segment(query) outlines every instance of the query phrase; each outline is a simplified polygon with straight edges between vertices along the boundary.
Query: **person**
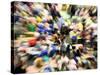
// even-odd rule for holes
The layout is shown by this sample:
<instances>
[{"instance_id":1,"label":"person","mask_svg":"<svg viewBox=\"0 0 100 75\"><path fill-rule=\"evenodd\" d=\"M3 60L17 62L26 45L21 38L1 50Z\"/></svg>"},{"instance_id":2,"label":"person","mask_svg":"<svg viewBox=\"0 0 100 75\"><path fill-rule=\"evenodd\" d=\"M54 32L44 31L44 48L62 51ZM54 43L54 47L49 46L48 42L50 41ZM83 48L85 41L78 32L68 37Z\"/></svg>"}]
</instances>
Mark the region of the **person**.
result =
<instances>
[{"instance_id":1,"label":"person","mask_svg":"<svg viewBox=\"0 0 100 75\"><path fill-rule=\"evenodd\" d=\"M69 62L69 58L66 56L62 56L61 59L62 63L61 64L61 70L65 71L68 70L67 66Z\"/></svg>"},{"instance_id":2,"label":"person","mask_svg":"<svg viewBox=\"0 0 100 75\"><path fill-rule=\"evenodd\" d=\"M91 7L78 6L74 5L58 4L44 3L40 4L42 3L22 2L14 2L12 6L11 5L12 11L11 17L15 19L11 21L13 26L11 27L14 27L14 32L15 36L14 41L18 41L25 42L24 44L20 44L20 43L15 44L14 50L19 51L17 50L22 51L21 53L23 56L25 52L25 57L29 58L27 59L29 60L24 61L24 56L22 59L20 54L16 52L16 55L14 55L16 60L14 64L15 65L15 69L14 69L16 73L20 73L24 72L29 73L46 72L63 71L71 70L95 68L97 67L97 22L97 9L95 6ZM86 57L90 57L93 56L93 61L91 58L87 59ZM89 49L88 51L89 45L91 48L91 52ZM25 39L29 38L29 40L24 40L25 37ZM28 64L26 67L26 63ZM15 57L18 56L19 58ZM28 56L26 55L27 53L28 55ZM24 67L24 69L21 68ZM13 47L13 42L12 45ZM31 50L26 50L29 49ZM84 61L83 59L84 56ZM33 51L34 49L34 53ZM20 61L19 59L20 57ZM18 66L17 64L18 62ZM91 64L91 68L90 66Z\"/></svg>"},{"instance_id":3,"label":"person","mask_svg":"<svg viewBox=\"0 0 100 75\"><path fill-rule=\"evenodd\" d=\"M42 58L40 57L41 58L36 58L34 62L33 61L33 65L27 67L26 69L26 73L35 73L40 72L41 69L44 65L45 64Z\"/></svg>"},{"instance_id":4,"label":"person","mask_svg":"<svg viewBox=\"0 0 100 75\"><path fill-rule=\"evenodd\" d=\"M36 30L36 25L35 25L30 22L29 22L26 27L27 27L28 31L33 32L37 31Z\"/></svg>"},{"instance_id":5,"label":"person","mask_svg":"<svg viewBox=\"0 0 100 75\"><path fill-rule=\"evenodd\" d=\"M53 68L49 65L47 65L43 67L40 72L54 72L54 68Z\"/></svg>"},{"instance_id":6,"label":"person","mask_svg":"<svg viewBox=\"0 0 100 75\"><path fill-rule=\"evenodd\" d=\"M23 64L22 61L21 61L19 56L15 54L17 53L15 52L13 53L17 56L12 57L13 60L10 62L14 65L11 66L12 70L13 68L12 72L17 74L21 73L25 73L26 72L25 69L22 68Z\"/></svg>"},{"instance_id":7,"label":"person","mask_svg":"<svg viewBox=\"0 0 100 75\"><path fill-rule=\"evenodd\" d=\"M70 59L72 60L69 60L69 64L67 66L68 70L77 70L77 66L75 65L77 64L74 59Z\"/></svg>"},{"instance_id":8,"label":"person","mask_svg":"<svg viewBox=\"0 0 100 75\"><path fill-rule=\"evenodd\" d=\"M69 43L66 48L66 54L70 59L71 57L71 53L72 47Z\"/></svg>"},{"instance_id":9,"label":"person","mask_svg":"<svg viewBox=\"0 0 100 75\"><path fill-rule=\"evenodd\" d=\"M51 56L50 63L50 65L54 70L55 71L59 70L58 69L57 61L56 56L55 54L52 58Z\"/></svg>"},{"instance_id":10,"label":"person","mask_svg":"<svg viewBox=\"0 0 100 75\"><path fill-rule=\"evenodd\" d=\"M62 55L66 55L66 45L62 42L60 50L62 54Z\"/></svg>"},{"instance_id":11,"label":"person","mask_svg":"<svg viewBox=\"0 0 100 75\"><path fill-rule=\"evenodd\" d=\"M70 37L72 41L72 45L73 44L77 43L77 33L76 29L72 29L74 30L70 31Z\"/></svg>"},{"instance_id":12,"label":"person","mask_svg":"<svg viewBox=\"0 0 100 75\"><path fill-rule=\"evenodd\" d=\"M33 39L28 40L28 43L30 47L32 47L36 45L37 41L38 40L34 37Z\"/></svg>"},{"instance_id":13,"label":"person","mask_svg":"<svg viewBox=\"0 0 100 75\"><path fill-rule=\"evenodd\" d=\"M61 16L59 12L58 10L57 12L56 5L57 4L49 4L50 12L50 13L55 21L58 20L56 18L60 16Z\"/></svg>"}]
</instances>

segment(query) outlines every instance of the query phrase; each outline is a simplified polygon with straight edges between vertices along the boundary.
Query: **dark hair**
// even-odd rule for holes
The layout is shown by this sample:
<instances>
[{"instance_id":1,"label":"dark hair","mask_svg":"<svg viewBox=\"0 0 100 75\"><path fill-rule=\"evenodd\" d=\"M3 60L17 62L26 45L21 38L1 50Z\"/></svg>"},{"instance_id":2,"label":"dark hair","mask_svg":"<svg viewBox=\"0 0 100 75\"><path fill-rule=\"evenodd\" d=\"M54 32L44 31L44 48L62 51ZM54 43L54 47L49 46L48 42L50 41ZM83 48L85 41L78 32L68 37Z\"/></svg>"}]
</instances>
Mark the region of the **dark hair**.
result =
<instances>
[{"instance_id":1,"label":"dark hair","mask_svg":"<svg viewBox=\"0 0 100 75\"><path fill-rule=\"evenodd\" d=\"M72 49L76 49L76 47L74 46L72 46Z\"/></svg>"},{"instance_id":2,"label":"dark hair","mask_svg":"<svg viewBox=\"0 0 100 75\"><path fill-rule=\"evenodd\" d=\"M36 39L39 40L46 40L45 36L40 36Z\"/></svg>"},{"instance_id":3,"label":"dark hair","mask_svg":"<svg viewBox=\"0 0 100 75\"><path fill-rule=\"evenodd\" d=\"M65 35L69 35L70 29L66 26L62 26L60 32L60 33L64 35L65 33Z\"/></svg>"}]
</instances>

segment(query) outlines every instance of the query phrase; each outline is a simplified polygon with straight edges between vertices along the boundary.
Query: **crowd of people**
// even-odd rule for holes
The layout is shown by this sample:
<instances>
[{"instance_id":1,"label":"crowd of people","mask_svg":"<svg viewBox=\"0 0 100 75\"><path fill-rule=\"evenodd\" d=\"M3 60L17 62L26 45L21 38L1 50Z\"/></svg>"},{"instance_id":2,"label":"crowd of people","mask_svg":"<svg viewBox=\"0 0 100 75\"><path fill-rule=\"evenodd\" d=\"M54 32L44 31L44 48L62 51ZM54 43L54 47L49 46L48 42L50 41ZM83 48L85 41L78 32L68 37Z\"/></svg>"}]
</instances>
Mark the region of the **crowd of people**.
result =
<instances>
[{"instance_id":1,"label":"crowd of people","mask_svg":"<svg viewBox=\"0 0 100 75\"><path fill-rule=\"evenodd\" d=\"M62 4L52 3L43 3L23 2L12 2L11 5L11 21L12 31L11 29L12 35L12 42L11 44L12 50L11 62L12 66L11 66L13 74L14 73L28 73L47 72L53 72L64 71L77 70L96 69L97 67L97 8L96 6L78 5Z\"/></svg>"}]
</instances>

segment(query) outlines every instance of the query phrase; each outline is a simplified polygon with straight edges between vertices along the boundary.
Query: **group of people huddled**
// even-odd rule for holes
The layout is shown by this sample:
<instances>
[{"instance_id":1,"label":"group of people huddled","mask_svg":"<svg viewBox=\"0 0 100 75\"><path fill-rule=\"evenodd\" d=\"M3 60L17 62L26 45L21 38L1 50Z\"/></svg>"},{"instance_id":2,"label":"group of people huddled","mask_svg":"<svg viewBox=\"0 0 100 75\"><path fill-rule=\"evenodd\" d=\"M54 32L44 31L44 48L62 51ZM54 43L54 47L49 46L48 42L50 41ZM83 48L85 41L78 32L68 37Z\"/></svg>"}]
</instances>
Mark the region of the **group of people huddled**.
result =
<instances>
[{"instance_id":1,"label":"group of people huddled","mask_svg":"<svg viewBox=\"0 0 100 75\"><path fill-rule=\"evenodd\" d=\"M14 33L14 40L12 37L12 53L13 51L12 61L11 63L13 64L12 68L14 73L27 73L46 72L55 72L60 71L77 70L96 69L97 67L97 8L96 6L78 5L63 4L49 3L44 3L26 2L12 2L11 7L11 19L12 29L12 33Z\"/></svg>"}]
</instances>

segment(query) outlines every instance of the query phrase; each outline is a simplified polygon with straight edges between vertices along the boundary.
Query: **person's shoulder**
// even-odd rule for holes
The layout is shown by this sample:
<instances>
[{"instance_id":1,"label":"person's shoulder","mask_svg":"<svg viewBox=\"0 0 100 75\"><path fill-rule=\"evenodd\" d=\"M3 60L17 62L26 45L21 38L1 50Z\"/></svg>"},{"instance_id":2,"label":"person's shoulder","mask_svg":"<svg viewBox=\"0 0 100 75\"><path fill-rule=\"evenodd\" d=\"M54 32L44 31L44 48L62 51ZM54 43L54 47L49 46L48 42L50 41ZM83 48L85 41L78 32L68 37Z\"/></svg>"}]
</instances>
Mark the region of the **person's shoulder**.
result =
<instances>
[{"instance_id":1,"label":"person's shoulder","mask_svg":"<svg viewBox=\"0 0 100 75\"><path fill-rule=\"evenodd\" d=\"M32 70L34 66L28 66L26 69L26 71Z\"/></svg>"}]
</instances>

